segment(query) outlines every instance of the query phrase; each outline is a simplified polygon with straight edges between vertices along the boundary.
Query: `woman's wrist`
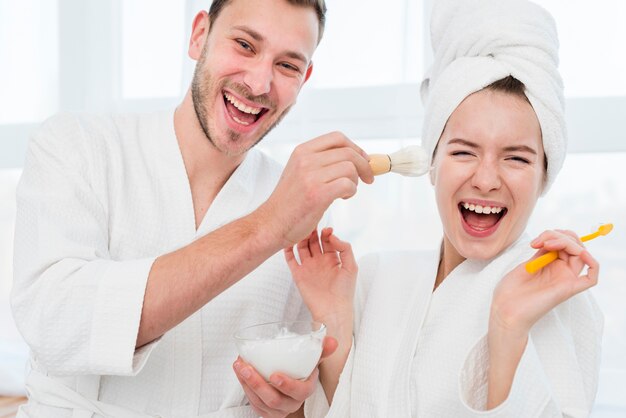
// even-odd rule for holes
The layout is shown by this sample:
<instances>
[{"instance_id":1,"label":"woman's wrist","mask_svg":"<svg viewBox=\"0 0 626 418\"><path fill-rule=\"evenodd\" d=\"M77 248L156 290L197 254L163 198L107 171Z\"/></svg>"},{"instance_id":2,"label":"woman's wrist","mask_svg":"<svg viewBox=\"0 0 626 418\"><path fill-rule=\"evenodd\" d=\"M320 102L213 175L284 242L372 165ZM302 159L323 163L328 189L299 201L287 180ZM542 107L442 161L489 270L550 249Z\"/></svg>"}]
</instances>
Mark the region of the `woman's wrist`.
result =
<instances>
[{"instance_id":1,"label":"woman's wrist","mask_svg":"<svg viewBox=\"0 0 626 418\"><path fill-rule=\"evenodd\" d=\"M489 322L488 335L488 354L489 358L488 379L487 410L492 409L498 406L508 398L517 368L528 341L529 330L522 326L518 326L510 322L500 320L492 314Z\"/></svg>"},{"instance_id":2,"label":"woman's wrist","mask_svg":"<svg viewBox=\"0 0 626 418\"><path fill-rule=\"evenodd\" d=\"M326 327L326 335L335 338L339 344L338 351L345 351L347 345L347 351L349 351L353 334L353 319L354 317L352 307L348 309L320 315L313 315L313 320L323 323Z\"/></svg>"}]
</instances>

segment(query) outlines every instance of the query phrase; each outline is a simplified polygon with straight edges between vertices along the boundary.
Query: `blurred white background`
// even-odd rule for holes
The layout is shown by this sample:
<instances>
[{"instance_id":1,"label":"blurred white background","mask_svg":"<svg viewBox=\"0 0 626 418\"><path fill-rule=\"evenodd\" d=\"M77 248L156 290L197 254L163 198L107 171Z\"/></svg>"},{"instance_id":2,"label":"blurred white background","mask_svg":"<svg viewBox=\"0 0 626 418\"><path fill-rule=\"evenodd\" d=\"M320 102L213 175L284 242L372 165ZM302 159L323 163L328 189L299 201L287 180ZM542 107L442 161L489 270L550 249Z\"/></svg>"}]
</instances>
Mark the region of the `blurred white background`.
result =
<instances>
[{"instance_id":1,"label":"blurred white background","mask_svg":"<svg viewBox=\"0 0 626 418\"><path fill-rule=\"evenodd\" d=\"M45 119L60 110L99 112L146 111L176 106L186 90L195 64L185 56L192 18L199 9L208 9L211 0L111 0L107 1L63 0L0 0L0 394L19 389L26 352L12 321L8 301L12 277L12 239L15 210L14 195L30 131ZM626 310L622 301L626 298L626 187L622 182L626 175L626 54L623 43L626 38L626 2L619 0L537 0L555 16L561 40L561 69L566 87L570 154L556 183L539 204L529 228L532 235L546 228L568 228L584 234L605 222L613 222L616 228L609 236L588 244L602 265L601 282L593 291L606 314L601 379L594 417L626 417ZM261 143L261 147L284 163L295 145L329 130L342 130L369 152L392 152L405 145L419 142L422 112L418 91L422 74L431 61L427 16L434 0L326 0L329 9L326 34L314 58L315 70L291 115ZM363 186L352 200L339 202L332 207L333 224L339 235L352 242L357 254L394 248L435 248L442 234L430 185L426 178L410 179L388 174L369 186Z\"/></svg>"}]
</instances>

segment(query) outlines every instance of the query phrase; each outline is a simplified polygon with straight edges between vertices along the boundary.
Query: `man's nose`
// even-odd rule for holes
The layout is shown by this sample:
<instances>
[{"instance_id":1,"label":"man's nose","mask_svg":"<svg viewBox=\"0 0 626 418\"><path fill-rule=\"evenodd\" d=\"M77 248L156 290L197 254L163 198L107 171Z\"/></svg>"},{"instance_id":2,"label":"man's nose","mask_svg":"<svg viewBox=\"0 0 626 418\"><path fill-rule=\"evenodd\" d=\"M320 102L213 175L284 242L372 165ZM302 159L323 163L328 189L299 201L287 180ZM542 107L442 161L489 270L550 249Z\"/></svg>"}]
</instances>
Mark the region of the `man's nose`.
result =
<instances>
[{"instance_id":1,"label":"man's nose","mask_svg":"<svg viewBox=\"0 0 626 418\"><path fill-rule=\"evenodd\" d=\"M264 60L260 60L249 67L246 72L243 80L246 85L254 96L258 96L263 94L267 94L270 92L273 79L273 75L274 67L273 63Z\"/></svg>"}]
</instances>

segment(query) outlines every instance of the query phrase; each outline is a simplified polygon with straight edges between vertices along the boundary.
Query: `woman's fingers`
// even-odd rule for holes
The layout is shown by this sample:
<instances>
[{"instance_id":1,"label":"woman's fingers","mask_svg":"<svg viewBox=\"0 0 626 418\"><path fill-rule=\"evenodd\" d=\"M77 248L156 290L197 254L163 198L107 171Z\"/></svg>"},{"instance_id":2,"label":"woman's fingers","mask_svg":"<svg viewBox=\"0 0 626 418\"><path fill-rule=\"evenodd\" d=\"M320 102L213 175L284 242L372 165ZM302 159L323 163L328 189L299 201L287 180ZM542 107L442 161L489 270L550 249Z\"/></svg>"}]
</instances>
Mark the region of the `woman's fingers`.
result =
<instances>
[{"instance_id":1,"label":"woman's fingers","mask_svg":"<svg viewBox=\"0 0 626 418\"><path fill-rule=\"evenodd\" d=\"M550 251L557 251L564 252L568 255L573 256L577 256L585 250L584 246L579 242L574 241L571 237L567 236L561 236L546 240L543 244L543 249Z\"/></svg>"},{"instance_id":2,"label":"woman's fingers","mask_svg":"<svg viewBox=\"0 0 626 418\"><path fill-rule=\"evenodd\" d=\"M314 257L318 256L322 254L322 250L320 244L320 239L316 228L310 235L308 239L308 244L309 252L312 257Z\"/></svg>"},{"instance_id":3,"label":"woman's fingers","mask_svg":"<svg viewBox=\"0 0 626 418\"><path fill-rule=\"evenodd\" d=\"M596 285L598 283L599 275L599 262L587 251L585 251L580 254L580 258L588 267L586 275L580 276L578 281L576 283L576 294Z\"/></svg>"},{"instance_id":4,"label":"woman's fingers","mask_svg":"<svg viewBox=\"0 0 626 418\"><path fill-rule=\"evenodd\" d=\"M339 254L339 257L341 261L343 268L352 273L356 273L358 270L357 264L353 253L351 245L347 242L341 240L334 235L329 237L329 241L334 248Z\"/></svg>"},{"instance_id":5,"label":"woman's fingers","mask_svg":"<svg viewBox=\"0 0 626 418\"><path fill-rule=\"evenodd\" d=\"M283 249L284 253L285 259L290 269L293 271L293 269L299 265L296 260L294 252L293 247L288 247Z\"/></svg>"},{"instance_id":6,"label":"woman's fingers","mask_svg":"<svg viewBox=\"0 0 626 418\"><path fill-rule=\"evenodd\" d=\"M321 243L324 254L335 250L332 249L329 239L333 232L333 228L331 227L325 227L327 228L323 228L321 236Z\"/></svg>"},{"instance_id":7,"label":"woman's fingers","mask_svg":"<svg viewBox=\"0 0 626 418\"><path fill-rule=\"evenodd\" d=\"M547 241L551 241L560 238L567 238L576 243L581 244L579 237L572 231L564 230L546 230L531 242L531 246L537 249L544 248Z\"/></svg>"}]
</instances>

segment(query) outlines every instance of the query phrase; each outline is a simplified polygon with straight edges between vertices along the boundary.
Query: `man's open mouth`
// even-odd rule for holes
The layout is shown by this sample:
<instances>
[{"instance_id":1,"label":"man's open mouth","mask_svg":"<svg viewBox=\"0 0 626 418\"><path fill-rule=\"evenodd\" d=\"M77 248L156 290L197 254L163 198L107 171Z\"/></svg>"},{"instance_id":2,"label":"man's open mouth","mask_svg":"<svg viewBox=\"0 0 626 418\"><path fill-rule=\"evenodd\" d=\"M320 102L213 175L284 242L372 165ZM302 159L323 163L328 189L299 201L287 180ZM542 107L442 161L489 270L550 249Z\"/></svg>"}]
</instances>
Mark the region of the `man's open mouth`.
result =
<instances>
[{"instance_id":1,"label":"man's open mouth","mask_svg":"<svg viewBox=\"0 0 626 418\"><path fill-rule=\"evenodd\" d=\"M478 232L489 230L498 224L501 219L505 216L508 211L506 207L496 206L483 206L467 202L461 202L458 206L465 223L472 229Z\"/></svg>"},{"instance_id":2,"label":"man's open mouth","mask_svg":"<svg viewBox=\"0 0 626 418\"><path fill-rule=\"evenodd\" d=\"M223 92L224 101L227 111L234 121L239 124L245 126L250 126L259 120L269 109L265 107L246 104L241 101L228 92Z\"/></svg>"}]
</instances>

